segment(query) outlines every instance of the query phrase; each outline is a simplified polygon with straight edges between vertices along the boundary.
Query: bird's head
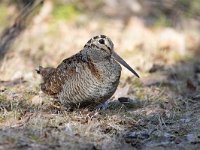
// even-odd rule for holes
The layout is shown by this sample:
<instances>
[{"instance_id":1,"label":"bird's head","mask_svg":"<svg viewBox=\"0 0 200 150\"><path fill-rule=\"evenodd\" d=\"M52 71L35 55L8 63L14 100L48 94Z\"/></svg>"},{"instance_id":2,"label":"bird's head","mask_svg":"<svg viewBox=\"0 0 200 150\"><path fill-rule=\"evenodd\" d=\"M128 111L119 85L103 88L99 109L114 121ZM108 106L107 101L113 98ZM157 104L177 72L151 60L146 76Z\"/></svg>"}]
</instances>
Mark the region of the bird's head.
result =
<instances>
[{"instance_id":1,"label":"bird's head","mask_svg":"<svg viewBox=\"0 0 200 150\"><path fill-rule=\"evenodd\" d=\"M113 41L112 43L111 39L104 35L98 35L100 36L95 36L88 41L85 45L84 48L88 48L99 51L101 53L106 55L111 56L114 46Z\"/></svg>"},{"instance_id":2,"label":"bird's head","mask_svg":"<svg viewBox=\"0 0 200 150\"><path fill-rule=\"evenodd\" d=\"M110 38L104 35L97 35L99 36L95 36L92 38L85 44L84 49L85 49L89 50L93 57L98 60L99 58L102 59L108 59L112 58L125 67L135 75L139 78L139 75L124 61L114 50L114 45Z\"/></svg>"}]
</instances>

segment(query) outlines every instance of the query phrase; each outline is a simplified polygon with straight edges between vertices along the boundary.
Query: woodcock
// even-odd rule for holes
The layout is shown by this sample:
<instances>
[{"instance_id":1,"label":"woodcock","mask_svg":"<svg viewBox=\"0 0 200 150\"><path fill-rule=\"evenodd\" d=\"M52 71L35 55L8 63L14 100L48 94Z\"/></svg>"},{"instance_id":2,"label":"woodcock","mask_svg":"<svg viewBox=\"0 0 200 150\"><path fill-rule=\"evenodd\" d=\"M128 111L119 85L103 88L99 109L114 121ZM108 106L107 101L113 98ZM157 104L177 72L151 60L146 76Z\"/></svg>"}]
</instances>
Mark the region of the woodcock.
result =
<instances>
[{"instance_id":1,"label":"woodcock","mask_svg":"<svg viewBox=\"0 0 200 150\"><path fill-rule=\"evenodd\" d=\"M87 42L82 50L76 54L62 61L62 63L56 68L47 67L49 68L38 67L37 73L41 75L43 79L43 83L41 83L41 90L45 93L52 96L57 97L61 104L66 106L73 107L80 106L97 105L106 101L113 95L116 90L119 83L121 72L121 67L119 63L125 67L138 77L139 77L137 73L114 51L114 47L113 43L110 38L104 35L100 35L92 38Z\"/></svg>"}]
</instances>

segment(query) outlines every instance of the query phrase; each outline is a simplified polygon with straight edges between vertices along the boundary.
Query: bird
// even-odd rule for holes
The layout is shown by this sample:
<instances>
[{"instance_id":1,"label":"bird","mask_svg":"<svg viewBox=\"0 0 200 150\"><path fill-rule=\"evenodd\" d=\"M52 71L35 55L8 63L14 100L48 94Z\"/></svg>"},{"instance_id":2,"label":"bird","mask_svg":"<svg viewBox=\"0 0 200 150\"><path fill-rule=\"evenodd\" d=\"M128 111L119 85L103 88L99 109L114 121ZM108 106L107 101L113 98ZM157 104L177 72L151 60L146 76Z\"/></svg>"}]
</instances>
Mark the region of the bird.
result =
<instances>
[{"instance_id":1,"label":"bird","mask_svg":"<svg viewBox=\"0 0 200 150\"><path fill-rule=\"evenodd\" d=\"M55 97L60 103L66 107L74 108L78 108L90 106L94 107L99 105L110 99L118 87L122 69L121 65L122 65L139 78L139 76L114 50L114 45L110 38L105 35L100 35L92 37L84 46L83 49L74 55L70 57L63 60L56 68L50 67L45 68L41 66L35 71L42 76L43 81L40 85L42 91L46 94Z\"/></svg>"}]
</instances>

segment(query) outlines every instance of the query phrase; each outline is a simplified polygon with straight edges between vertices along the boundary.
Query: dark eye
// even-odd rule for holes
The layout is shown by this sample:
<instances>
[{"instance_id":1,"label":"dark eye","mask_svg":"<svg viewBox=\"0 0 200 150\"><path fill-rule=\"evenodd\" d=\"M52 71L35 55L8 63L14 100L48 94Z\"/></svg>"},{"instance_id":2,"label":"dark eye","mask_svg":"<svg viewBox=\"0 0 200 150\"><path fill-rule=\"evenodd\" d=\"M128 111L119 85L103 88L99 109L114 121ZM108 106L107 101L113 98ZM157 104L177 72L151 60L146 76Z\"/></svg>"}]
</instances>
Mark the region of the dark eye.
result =
<instances>
[{"instance_id":1,"label":"dark eye","mask_svg":"<svg viewBox=\"0 0 200 150\"><path fill-rule=\"evenodd\" d=\"M105 44L105 41L102 39L100 39L99 42L101 44Z\"/></svg>"}]
</instances>

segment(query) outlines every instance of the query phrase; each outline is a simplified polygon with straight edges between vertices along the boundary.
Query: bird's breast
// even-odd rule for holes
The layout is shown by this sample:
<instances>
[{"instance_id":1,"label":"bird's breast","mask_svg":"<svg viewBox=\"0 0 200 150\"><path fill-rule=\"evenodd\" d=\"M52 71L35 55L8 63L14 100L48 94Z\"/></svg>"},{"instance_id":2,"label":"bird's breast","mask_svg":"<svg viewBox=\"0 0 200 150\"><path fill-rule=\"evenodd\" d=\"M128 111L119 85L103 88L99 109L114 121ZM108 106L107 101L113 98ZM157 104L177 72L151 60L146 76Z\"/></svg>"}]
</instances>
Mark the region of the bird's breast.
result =
<instances>
[{"instance_id":1,"label":"bird's breast","mask_svg":"<svg viewBox=\"0 0 200 150\"><path fill-rule=\"evenodd\" d=\"M62 90L59 94L59 98L62 103L66 103L69 104L73 103L76 104L81 103L86 101L91 102L100 103L106 100L112 96L116 89L118 85L120 76L121 74L121 67L118 63L113 60L109 61L107 61L95 63L89 62L83 64L77 64L76 68L76 72L63 84Z\"/></svg>"}]
</instances>

